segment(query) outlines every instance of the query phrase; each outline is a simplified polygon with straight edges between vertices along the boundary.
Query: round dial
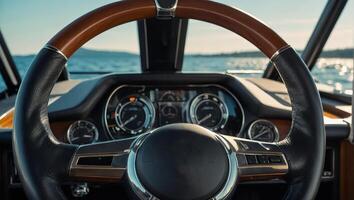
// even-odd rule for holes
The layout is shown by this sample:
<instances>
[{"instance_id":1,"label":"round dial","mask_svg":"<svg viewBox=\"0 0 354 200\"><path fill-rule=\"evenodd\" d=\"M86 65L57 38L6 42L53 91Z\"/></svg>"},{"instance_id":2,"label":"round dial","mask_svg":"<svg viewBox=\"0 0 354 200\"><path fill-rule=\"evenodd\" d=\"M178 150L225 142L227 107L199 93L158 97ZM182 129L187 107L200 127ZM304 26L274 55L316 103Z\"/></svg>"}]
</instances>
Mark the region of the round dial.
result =
<instances>
[{"instance_id":1,"label":"round dial","mask_svg":"<svg viewBox=\"0 0 354 200\"><path fill-rule=\"evenodd\" d=\"M192 102L190 108L190 116L192 123L200 125L209 129L213 131L219 130L219 129L224 127L227 121L228 117L228 111L223 101L220 100L216 95L210 94L201 94L196 97Z\"/></svg>"},{"instance_id":2,"label":"round dial","mask_svg":"<svg viewBox=\"0 0 354 200\"><path fill-rule=\"evenodd\" d=\"M154 117L154 108L151 102L147 99L139 96L132 95L122 99L121 103L118 104L115 111L115 120L118 127L125 132L133 135L141 133L146 131L150 129L152 125Z\"/></svg>"},{"instance_id":3,"label":"round dial","mask_svg":"<svg viewBox=\"0 0 354 200\"><path fill-rule=\"evenodd\" d=\"M248 135L249 139L254 140L256 140L266 142L275 142L279 141L279 135L277 127L271 122L267 120L255 120L250 126L248 131Z\"/></svg>"},{"instance_id":4,"label":"round dial","mask_svg":"<svg viewBox=\"0 0 354 200\"><path fill-rule=\"evenodd\" d=\"M85 144L89 144L94 142L97 141L98 137L98 131L94 124L88 121L80 120L81 121L77 121L70 125L67 132L67 139L69 143L74 144L80 145Z\"/></svg>"},{"instance_id":5,"label":"round dial","mask_svg":"<svg viewBox=\"0 0 354 200\"><path fill-rule=\"evenodd\" d=\"M174 92L170 91L165 91L167 92L164 92L160 99L160 101L167 102L176 102L177 100L176 94Z\"/></svg>"},{"instance_id":6,"label":"round dial","mask_svg":"<svg viewBox=\"0 0 354 200\"><path fill-rule=\"evenodd\" d=\"M178 116L178 109L172 104L168 104L163 107L162 108L161 112L163 116L169 118L174 118L177 114Z\"/></svg>"}]
</instances>

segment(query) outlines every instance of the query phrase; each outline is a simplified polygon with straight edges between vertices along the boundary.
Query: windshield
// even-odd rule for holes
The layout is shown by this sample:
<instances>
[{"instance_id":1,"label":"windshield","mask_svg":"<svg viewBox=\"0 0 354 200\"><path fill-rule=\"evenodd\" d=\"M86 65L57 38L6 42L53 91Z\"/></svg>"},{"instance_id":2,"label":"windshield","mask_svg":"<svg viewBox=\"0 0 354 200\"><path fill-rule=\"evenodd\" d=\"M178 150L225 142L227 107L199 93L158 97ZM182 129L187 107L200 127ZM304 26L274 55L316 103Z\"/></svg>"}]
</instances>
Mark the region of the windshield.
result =
<instances>
[{"instance_id":1,"label":"windshield","mask_svg":"<svg viewBox=\"0 0 354 200\"><path fill-rule=\"evenodd\" d=\"M114 1L115 0L85 1L57 0L51 1L41 0L31 1L9 0L1 0L0 5L0 28L6 40L21 75L23 76L36 54L53 35L66 25L78 17L95 8ZM266 57L262 54L250 43L229 31L211 24L190 19L188 27L183 68L183 72L226 72L236 74L242 77L261 77L269 61ZM140 73L141 69L139 49L139 41L136 22L132 22L107 31L86 44L68 61L68 68L71 78L86 78L107 72L131 73L130 72ZM300 52L304 49L322 11L327 1L321 0L314 0L284 1L270 0L266 3L262 0L219 0L219 2L240 8L261 20L277 32L290 44ZM312 73L316 81L332 86L338 92L351 93L351 89L353 65L353 59L335 51L339 49L348 53L353 47L353 29L351 21L353 17L349 11L354 9L350 1L339 21L341 24L337 36L331 36L330 42L325 48ZM0 90L5 87L3 82L0 78ZM347 42L343 42L343 38L347 38Z\"/></svg>"},{"instance_id":2,"label":"windshield","mask_svg":"<svg viewBox=\"0 0 354 200\"><path fill-rule=\"evenodd\" d=\"M256 47L230 31L226 30L215 25L190 19L185 52L183 71L201 71L201 68L205 72L228 72L243 77L262 77L262 76L270 60L256 49ZM226 2L231 5L238 7L260 19L274 30L300 53L304 49L325 5L328 1L318 0L307 1L305 0L280 2L275 0L269 0L265 5L264 1L251 1L247 0L229 1L224 0L219 2ZM332 34L312 72L316 82L328 85L333 92L340 93L352 94L353 68L353 25L352 23L354 6L352 1L347 4Z\"/></svg>"},{"instance_id":3,"label":"windshield","mask_svg":"<svg viewBox=\"0 0 354 200\"><path fill-rule=\"evenodd\" d=\"M0 0L0 28L5 38L21 76L23 76L34 58L36 53L46 44L46 42L65 26L80 16L96 8L115 1L113 0L87 1L55 0L53 1L40 0L32 1L10 0ZM141 72L140 63L137 27L136 22L131 22L106 31L97 37L87 43L70 58L67 65L70 73L70 78L89 78L105 72Z\"/></svg>"}]
</instances>

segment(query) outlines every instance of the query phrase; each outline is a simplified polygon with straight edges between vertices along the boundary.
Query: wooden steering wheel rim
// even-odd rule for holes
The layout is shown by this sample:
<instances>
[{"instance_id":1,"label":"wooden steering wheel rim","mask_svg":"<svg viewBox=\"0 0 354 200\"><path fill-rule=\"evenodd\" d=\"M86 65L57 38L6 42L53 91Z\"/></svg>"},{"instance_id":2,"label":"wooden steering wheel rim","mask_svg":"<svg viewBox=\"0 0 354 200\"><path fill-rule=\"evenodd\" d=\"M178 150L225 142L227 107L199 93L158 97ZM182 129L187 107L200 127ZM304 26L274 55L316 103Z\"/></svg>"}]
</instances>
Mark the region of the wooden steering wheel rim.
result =
<instances>
[{"instance_id":1,"label":"wooden steering wheel rim","mask_svg":"<svg viewBox=\"0 0 354 200\"><path fill-rule=\"evenodd\" d=\"M74 21L58 33L49 41L47 45L56 49L62 53L67 59L78 49L88 41L96 36L109 29L128 22L143 19L155 17L157 13L155 4L153 0L126 0L109 4L94 10ZM236 8L232 8L223 4L218 3L207 0L179 0L175 13L175 17L193 19L209 22L225 28L241 36L253 44L268 57L270 58L278 51L288 46L286 42L277 34L266 25L256 19L248 14Z\"/></svg>"}]
</instances>

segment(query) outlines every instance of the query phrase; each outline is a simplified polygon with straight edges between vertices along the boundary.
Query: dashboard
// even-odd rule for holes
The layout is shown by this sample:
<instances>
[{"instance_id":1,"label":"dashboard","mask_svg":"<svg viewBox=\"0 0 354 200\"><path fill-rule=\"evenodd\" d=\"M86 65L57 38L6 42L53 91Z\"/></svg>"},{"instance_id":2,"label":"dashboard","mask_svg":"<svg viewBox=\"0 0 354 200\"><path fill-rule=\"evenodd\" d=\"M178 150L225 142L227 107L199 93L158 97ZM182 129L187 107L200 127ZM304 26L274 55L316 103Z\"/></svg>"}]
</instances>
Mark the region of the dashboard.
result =
<instances>
[{"instance_id":1,"label":"dashboard","mask_svg":"<svg viewBox=\"0 0 354 200\"><path fill-rule=\"evenodd\" d=\"M217 133L255 140L270 142L282 141L288 134L292 123L290 102L285 86L278 82L260 78L253 78L245 79L226 74L185 74L179 73L169 74L164 73L160 74L113 74L89 80L70 80L57 83L52 91L48 107L48 116L51 130L59 142L68 143L79 145L133 137L143 133L151 131L166 124L175 123L192 123L199 124ZM324 196L329 196L326 192L339 185L339 173L340 166L349 166L351 152L342 156L341 151L349 148L348 142L343 142L348 136L350 128L345 120L351 115L351 105L346 105L332 99L322 97L327 140L326 159L322 176L323 181L321 185ZM2 138L10 148L12 134L14 110L13 108L0 115L0 129ZM20 184L18 175L13 163L11 149L3 152L3 169L8 170L9 177L3 178L9 182L9 188L15 188ZM18 194L11 190L10 194Z\"/></svg>"},{"instance_id":2,"label":"dashboard","mask_svg":"<svg viewBox=\"0 0 354 200\"><path fill-rule=\"evenodd\" d=\"M242 82L235 77L221 74L209 75L168 74L163 76L137 75L113 75L102 78L83 81L72 86L66 93L49 105L48 110L50 125L55 137L62 142L80 145L117 139L124 139L148 132L167 124L176 123L190 123L197 124L217 133L267 142L277 142L286 137L291 127L291 108L280 104L276 101L269 101L266 97L259 97L263 91L250 82Z\"/></svg>"},{"instance_id":3,"label":"dashboard","mask_svg":"<svg viewBox=\"0 0 354 200\"><path fill-rule=\"evenodd\" d=\"M244 79L230 75L220 74L159 74L114 74L87 80L73 80L60 82L56 84L52 91L48 107L48 115L52 132L59 142L76 144L78 145L132 137L151 131L166 124L177 123L191 123L198 124L217 133L266 142L275 142L283 140L288 134L291 127L291 104L284 85L278 82L260 78ZM329 128L339 124L344 128L348 124L342 120L350 115L351 106L342 106L338 103L333 106L333 101L329 101L324 98L323 102L325 122ZM14 109L10 109L0 117L0 128L12 128ZM335 138L347 135L346 129L329 137Z\"/></svg>"}]
</instances>

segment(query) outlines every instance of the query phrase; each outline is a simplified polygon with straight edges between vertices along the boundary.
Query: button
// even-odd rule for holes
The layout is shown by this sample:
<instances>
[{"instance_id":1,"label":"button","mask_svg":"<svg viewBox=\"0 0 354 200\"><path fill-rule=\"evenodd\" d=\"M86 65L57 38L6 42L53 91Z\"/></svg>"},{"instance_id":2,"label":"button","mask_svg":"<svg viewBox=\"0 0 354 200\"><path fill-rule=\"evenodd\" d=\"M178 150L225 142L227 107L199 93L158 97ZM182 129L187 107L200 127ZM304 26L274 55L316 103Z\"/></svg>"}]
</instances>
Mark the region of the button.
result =
<instances>
[{"instance_id":1,"label":"button","mask_svg":"<svg viewBox=\"0 0 354 200\"><path fill-rule=\"evenodd\" d=\"M127 163L128 157L129 154L122 154L124 155L114 156L112 163L112 167L123 168L125 168Z\"/></svg>"},{"instance_id":2,"label":"button","mask_svg":"<svg viewBox=\"0 0 354 200\"><path fill-rule=\"evenodd\" d=\"M269 162L273 164L278 164L283 163L283 160L281 156L278 156L272 155L267 158L269 158Z\"/></svg>"},{"instance_id":3,"label":"button","mask_svg":"<svg viewBox=\"0 0 354 200\"><path fill-rule=\"evenodd\" d=\"M247 162L249 165L256 164L257 164L257 160L255 155L245 155L246 157Z\"/></svg>"},{"instance_id":4,"label":"button","mask_svg":"<svg viewBox=\"0 0 354 200\"><path fill-rule=\"evenodd\" d=\"M110 166L112 162L113 156L103 156L101 157L80 157L77 163L77 165L88 165L105 166Z\"/></svg>"},{"instance_id":5,"label":"button","mask_svg":"<svg viewBox=\"0 0 354 200\"><path fill-rule=\"evenodd\" d=\"M243 154L237 154L236 153L237 159L239 166L244 166L248 164L246 158L247 157Z\"/></svg>"},{"instance_id":6,"label":"button","mask_svg":"<svg viewBox=\"0 0 354 200\"><path fill-rule=\"evenodd\" d=\"M268 156L266 155L257 155L257 159L259 164L268 164Z\"/></svg>"}]
</instances>

